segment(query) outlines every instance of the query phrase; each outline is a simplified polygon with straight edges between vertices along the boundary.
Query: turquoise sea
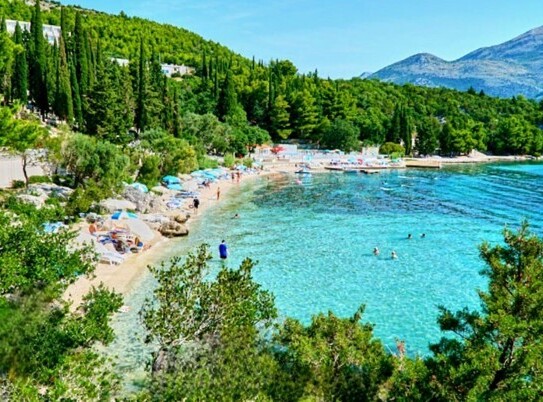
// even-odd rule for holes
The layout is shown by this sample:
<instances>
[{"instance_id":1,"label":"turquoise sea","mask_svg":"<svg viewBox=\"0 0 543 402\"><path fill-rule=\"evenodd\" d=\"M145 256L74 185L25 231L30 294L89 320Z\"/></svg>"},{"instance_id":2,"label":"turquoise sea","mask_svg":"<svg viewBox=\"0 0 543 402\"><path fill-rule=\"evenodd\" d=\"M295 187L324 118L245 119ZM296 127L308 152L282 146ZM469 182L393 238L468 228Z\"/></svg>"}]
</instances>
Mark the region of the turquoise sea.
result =
<instances>
[{"instance_id":1,"label":"turquoise sea","mask_svg":"<svg viewBox=\"0 0 543 402\"><path fill-rule=\"evenodd\" d=\"M394 170L372 175L333 173L324 173L298 178L288 174L272 179L263 178L242 182L232 196L211 208L193 228L190 238L176 243L167 255L178 255L203 242L210 244L215 257L211 263L219 266L217 245L225 238L231 253L228 264L234 268L246 257L258 260L253 276L264 288L274 292L281 317L292 316L307 323L313 314L330 310L341 316L351 316L362 303L366 306L364 320L375 324L375 334L393 351L396 339L403 339L410 354L427 354L429 343L438 341L441 335L436 322L439 304L454 310L465 307L479 308L478 289L486 289L486 280L478 274L482 267L477 246L486 240L493 244L501 241L503 226L518 227L522 219L528 219L534 232L543 236L543 164L507 164L470 165L433 170ZM115 323L118 339L109 349L120 356L118 362L122 370L132 373L148 359L148 352L142 345L138 311L142 301L152 293L153 281L148 275L125 302L132 307L129 313L118 315ZM377 257L372 253L376 246L382 253ZM389 256L394 249L399 258L394 260ZM232 218L237 212L241 218Z\"/></svg>"}]
</instances>

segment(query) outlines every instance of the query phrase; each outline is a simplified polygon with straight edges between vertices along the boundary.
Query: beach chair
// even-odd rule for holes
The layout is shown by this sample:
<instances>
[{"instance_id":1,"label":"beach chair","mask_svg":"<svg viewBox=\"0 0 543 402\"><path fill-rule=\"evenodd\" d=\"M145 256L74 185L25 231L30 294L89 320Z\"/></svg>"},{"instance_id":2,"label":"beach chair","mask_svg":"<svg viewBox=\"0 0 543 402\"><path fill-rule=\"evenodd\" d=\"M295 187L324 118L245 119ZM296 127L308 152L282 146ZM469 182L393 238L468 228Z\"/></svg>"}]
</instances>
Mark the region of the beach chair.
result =
<instances>
[{"instance_id":1,"label":"beach chair","mask_svg":"<svg viewBox=\"0 0 543 402\"><path fill-rule=\"evenodd\" d=\"M124 262L124 257L120 254L115 252L109 251L104 253L100 253L100 262L105 263L107 263L111 265L118 265Z\"/></svg>"},{"instance_id":2,"label":"beach chair","mask_svg":"<svg viewBox=\"0 0 543 402\"><path fill-rule=\"evenodd\" d=\"M120 264L125 261L125 257L117 252L111 251L102 244L98 243L95 245L96 251L100 257L100 262L104 263L108 263L111 265L115 264L116 265Z\"/></svg>"}]
</instances>

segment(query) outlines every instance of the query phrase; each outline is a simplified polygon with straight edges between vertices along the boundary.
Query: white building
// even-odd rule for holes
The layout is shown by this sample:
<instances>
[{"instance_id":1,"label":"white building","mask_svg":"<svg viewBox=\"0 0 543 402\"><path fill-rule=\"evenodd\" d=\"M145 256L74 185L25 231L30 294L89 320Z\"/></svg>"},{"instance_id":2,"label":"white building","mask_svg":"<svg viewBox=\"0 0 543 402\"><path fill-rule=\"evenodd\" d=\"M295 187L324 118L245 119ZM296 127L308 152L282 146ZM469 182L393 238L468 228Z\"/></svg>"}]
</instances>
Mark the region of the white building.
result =
<instances>
[{"instance_id":1,"label":"white building","mask_svg":"<svg viewBox=\"0 0 543 402\"><path fill-rule=\"evenodd\" d=\"M43 24L43 32L45 37L50 44L57 42L58 44L61 34L61 30L60 26L51 25ZM30 32L31 23L30 22L11 20L6 20L6 27L9 34L12 35L14 34L17 23L19 23L20 27L24 31Z\"/></svg>"},{"instance_id":2,"label":"white building","mask_svg":"<svg viewBox=\"0 0 543 402\"><path fill-rule=\"evenodd\" d=\"M183 65L165 64L161 64L161 68L164 75L170 77L175 74L177 74L181 76L185 75L189 75L194 73L194 68L187 66ZM129 59L117 58L111 58L111 61L114 61L123 67L127 66L129 63Z\"/></svg>"},{"instance_id":3,"label":"white building","mask_svg":"<svg viewBox=\"0 0 543 402\"><path fill-rule=\"evenodd\" d=\"M170 77L175 74L177 74L181 76L185 75L189 75L193 73L194 72L194 68L183 65L165 64L161 64L162 70L162 71L166 76Z\"/></svg>"}]
</instances>

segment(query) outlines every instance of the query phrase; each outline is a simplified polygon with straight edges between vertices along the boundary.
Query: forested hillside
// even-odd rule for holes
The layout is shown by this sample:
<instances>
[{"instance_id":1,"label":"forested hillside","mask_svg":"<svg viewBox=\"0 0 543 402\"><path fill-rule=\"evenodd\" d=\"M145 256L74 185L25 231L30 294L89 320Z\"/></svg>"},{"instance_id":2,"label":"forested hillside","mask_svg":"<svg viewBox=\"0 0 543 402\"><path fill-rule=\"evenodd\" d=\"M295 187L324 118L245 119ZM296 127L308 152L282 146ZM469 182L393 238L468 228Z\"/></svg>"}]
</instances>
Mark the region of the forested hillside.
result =
<instances>
[{"instance_id":1,"label":"forested hillside","mask_svg":"<svg viewBox=\"0 0 543 402\"><path fill-rule=\"evenodd\" d=\"M114 16L99 12L49 4L39 14L21 0L1 0L1 12L6 18L36 21L32 33L15 35L10 41L4 31L3 48L2 89L6 102L27 101L25 86L30 90L30 99L43 114L52 112L75 129L114 143L123 144L149 129L160 129L189 143L200 155L206 152L244 154L254 145L269 140L268 133L273 140L300 139L325 148L359 149L360 141L377 144L387 141L405 144L406 153L432 154L438 152L445 154L465 153L474 148L500 153L540 153L543 148L543 137L539 128L542 118L541 108L537 103L519 97L511 99L495 99L480 93L392 85L369 80L330 80L320 78L317 72L302 74L287 60L265 62L246 59L219 45L186 30L124 15ZM183 63L197 69L193 76L165 79L160 70L160 62ZM62 40L49 47L37 33L41 23L59 24L63 29ZM131 63L125 68L110 60L114 57L129 58Z\"/></svg>"}]
</instances>

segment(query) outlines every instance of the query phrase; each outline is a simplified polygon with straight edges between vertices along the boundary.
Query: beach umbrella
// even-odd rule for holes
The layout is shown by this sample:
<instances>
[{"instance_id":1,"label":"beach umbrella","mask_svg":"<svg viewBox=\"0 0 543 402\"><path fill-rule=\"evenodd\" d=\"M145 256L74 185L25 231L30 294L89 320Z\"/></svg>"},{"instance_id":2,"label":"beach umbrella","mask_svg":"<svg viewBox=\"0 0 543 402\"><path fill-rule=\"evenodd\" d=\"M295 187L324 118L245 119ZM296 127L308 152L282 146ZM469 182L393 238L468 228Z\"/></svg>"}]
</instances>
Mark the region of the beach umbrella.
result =
<instances>
[{"instance_id":1,"label":"beach umbrella","mask_svg":"<svg viewBox=\"0 0 543 402\"><path fill-rule=\"evenodd\" d=\"M123 211L117 211L113 213L111 217L112 220L129 219L136 219L138 218L136 214L131 212Z\"/></svg>"},{"instance_id":2,"label":"beach umbrella","mask_svg":"<svg viewBox=\"0 0 543 402\"><path fill-rule=\"evenodd\" d=\"M182 188L181 184L174 183L172 184L168 184L166 187L170 190L181 191L182 189Z\"/></svg>"},{"instance_id":3,"label":"beach umbrella","mask_svg":"<svg viewBox=\"0 0 543 402\"><path fill-rule=\"evenodd\" d=\"M163 177L162 181L167 184L180 184L181 182L179 178L174 176L168 175Z\"/></svg>"},{"instance_id":4,"label":"beach umbrella","mask_svg":"<svg viewBox=\"0 0 543 402\"><path fill-rule=\"evenodd\" d=\"M130 219L126 221L126 225L132 234L140 238L143 242L148 242L154 239L155 234L146 223L139 219Z\"/></svg>"},{"instance_id":5,"label":"beach umbrella","mask_svg":"<svg viewBox=\"0 0 543 402\"><path fill-rule=\"evenodd\" d=\"M141 183L137 182L134 183L130 185L130 186L144 193L148 193L149 190L148 190L147 186Z\"/></svg>"}]
</instances>

